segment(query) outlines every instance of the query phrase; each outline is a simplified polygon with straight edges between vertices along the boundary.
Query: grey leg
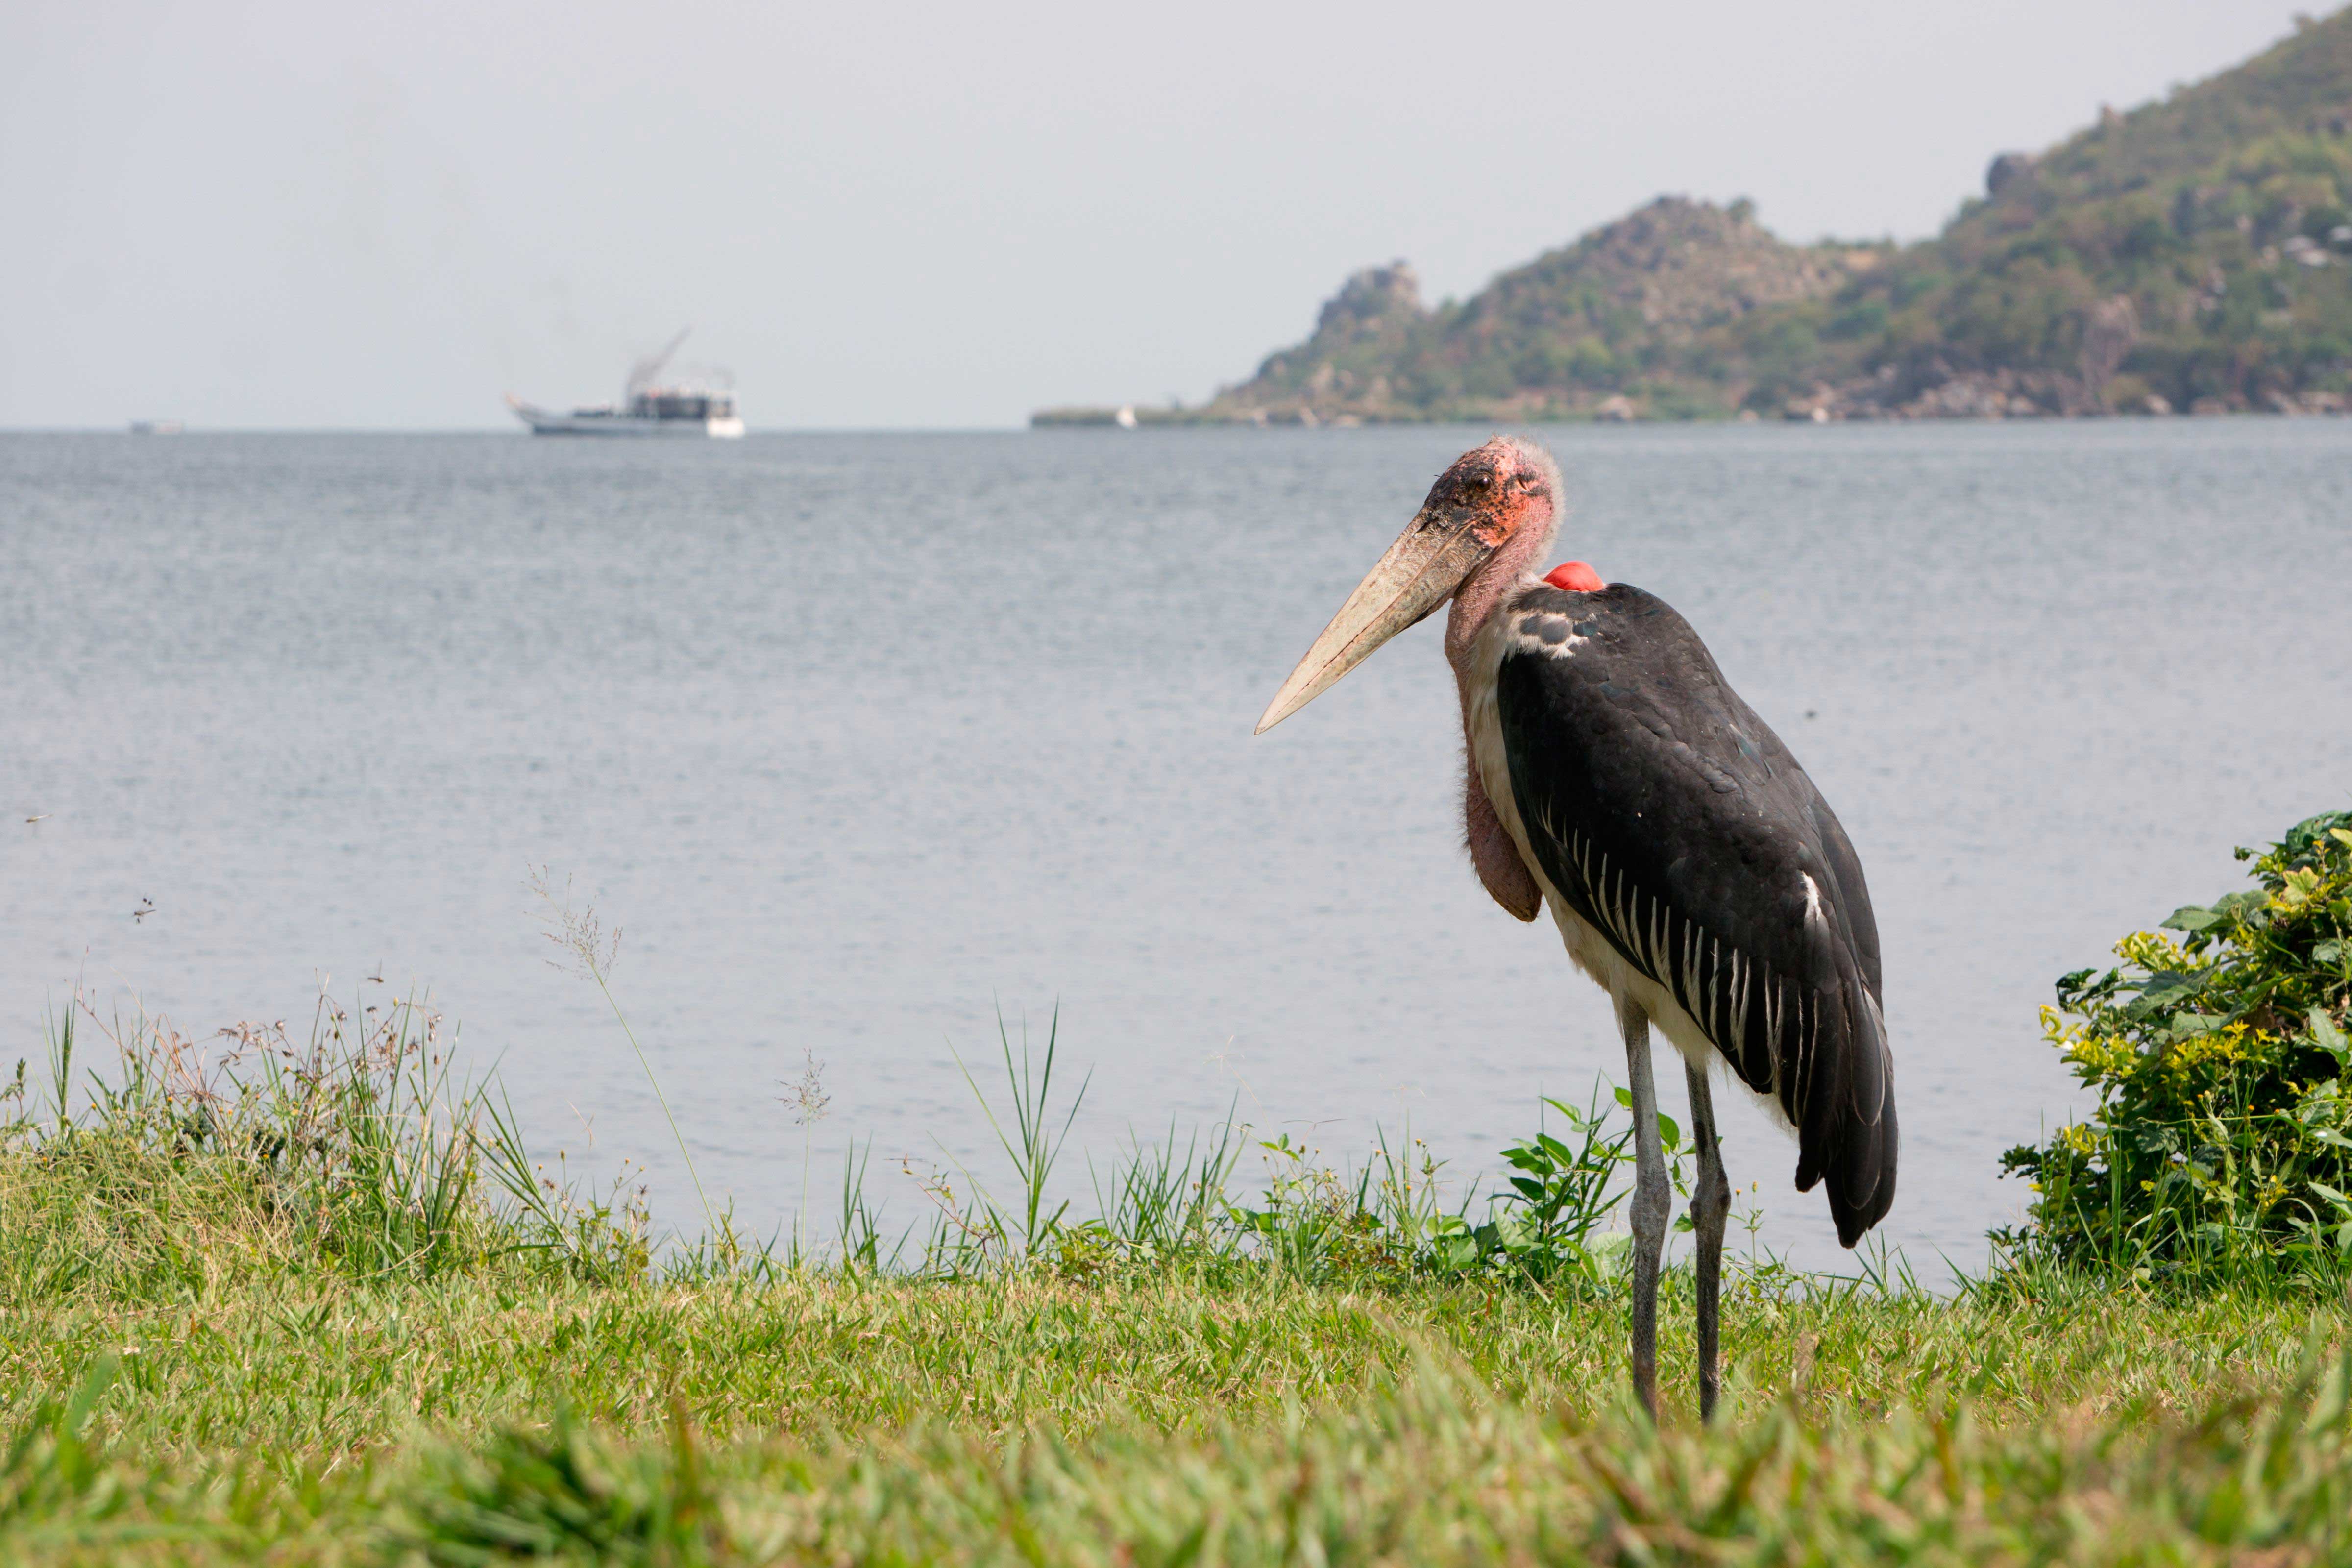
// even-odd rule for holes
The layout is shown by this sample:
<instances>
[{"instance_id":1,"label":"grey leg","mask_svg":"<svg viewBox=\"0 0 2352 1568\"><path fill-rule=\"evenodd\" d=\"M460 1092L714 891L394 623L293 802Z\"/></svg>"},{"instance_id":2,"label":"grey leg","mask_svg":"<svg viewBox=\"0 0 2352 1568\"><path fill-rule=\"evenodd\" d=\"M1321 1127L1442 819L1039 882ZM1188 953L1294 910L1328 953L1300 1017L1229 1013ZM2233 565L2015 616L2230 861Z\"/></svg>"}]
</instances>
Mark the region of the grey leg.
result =
<instances>
[{"instance_id":1,"label":"grey leg","mask_svg":"<svg viewBox=\"0 0 2352 1568\"><path fill-rule=\"evenodd\" d=\"M1636 1159L1636 1182L1631 1207L1633 1277L1632 1370L1637 1394L1654 1421L1656 1411L1656 1298L1664 1240L1671 1207L1671 1194L1657 1124L1657 1109L1646 1016L1631 998L1617 998L1618 1019L1627 1050Z\"/></svg>"},{"instance_id":2,"label":"grey leg","mask_svg":"<svg viewBox=\"0 0 2352 1568\"><path fill-rule=\"evenodd\" d=\"M1712 1110L1709 1085L1704 1069L1686 1064L1686 1079L1697 1159L1697 1171L1691 1208L1697 1243L1696 1271L1700 1395L1703 1421L1712 1419L1719 1391L1719 1305L1721 1253L1731 1196Z\"/></svg>"}]
</instances>

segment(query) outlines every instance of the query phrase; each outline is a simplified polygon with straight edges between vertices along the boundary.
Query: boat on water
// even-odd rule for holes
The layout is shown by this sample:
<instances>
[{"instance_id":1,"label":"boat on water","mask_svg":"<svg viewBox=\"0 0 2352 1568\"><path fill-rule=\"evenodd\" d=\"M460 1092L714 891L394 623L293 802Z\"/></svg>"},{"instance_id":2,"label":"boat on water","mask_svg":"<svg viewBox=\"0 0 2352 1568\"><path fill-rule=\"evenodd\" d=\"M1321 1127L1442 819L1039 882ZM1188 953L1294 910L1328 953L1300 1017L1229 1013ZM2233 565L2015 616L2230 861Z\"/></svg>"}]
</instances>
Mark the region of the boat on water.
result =
<instances>
[{"instance_id":1,"label":"boat on water","mask_svg":"<svg viewBox=\"0 0 2352 1568\"><path fill-rule=\"evenodd\" d=\"M669 362L688 334L682 330L661 353L639 362L630 373L622 402L562 411L544 409L508 394L507 404L535 435L562 436L740 437L744 433L731 384L724 373L709 371L667 373Z\"/></svg>"}]
</instances>

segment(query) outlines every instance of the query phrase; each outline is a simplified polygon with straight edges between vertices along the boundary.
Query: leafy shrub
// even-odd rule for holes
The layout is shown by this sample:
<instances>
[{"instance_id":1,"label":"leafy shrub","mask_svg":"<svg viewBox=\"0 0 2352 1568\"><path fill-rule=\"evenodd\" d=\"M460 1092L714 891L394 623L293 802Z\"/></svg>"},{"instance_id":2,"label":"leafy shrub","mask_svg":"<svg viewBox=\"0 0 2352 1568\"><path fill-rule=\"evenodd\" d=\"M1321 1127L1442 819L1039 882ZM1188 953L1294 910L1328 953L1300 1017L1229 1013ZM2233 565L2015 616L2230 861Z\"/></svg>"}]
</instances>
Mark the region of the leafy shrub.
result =
<instances>
[{"instance_id":1,"label":"leafy shrub","mask_svg":"<svg viewBox=\"0 0 2352 1568\"><path fill-rule=\"evenodd\" d=\"M1605 1293L1624 1272L1630 1257L1628 1234L1610 1227L1631 1189L1633 1132L1630 1120L1621 1125L1615 1111L1631 1108L1631 1094L1618 1088L1611 1108L1598 1091L1583 1109L1549 1097L1541 1103L1565 1119L1564 1137L1544 1130L1499 1152L1509 1170L1501 1189L1484 1194L1485 1222L1471 1217L1480 1195L1467 1192L1449 1209L1442 1197L1441 1165L1414 1140L1399 1154L1383 1143L1362 1167L1342 1173L1324 1166L1286 1135L1259 1145L1268 1157L1268 1184L1255 1203L1223 1200L1235 1244L1303 1279L1371 1283L1427 1278L1522 1279L1575 1292ZM1687 1197L1689 1152L1674 1120L1660 1112L1657 1123L1673 1187Z\"/></svg>"},{"instance_id":2,"label":"leafy shrub","mask_svg":"<svg viewBox=\"0 0 2352 1568\"><path fill-rule=\"evenodd\" d=\"M1500 1157L1513 1169L1504 1190L1489 1197L1487 1223L1472 1227L1465 1215L1446 1215L1435 1229L1426 1266L1439 1272L1483 1271L1595 1289L1604 1287L1624 1269L1630 1256L1627 1232L1603 1229L1630 1192L1632 1183L1619 1179L1634 1163L1633 1124L1618 1129L1597 1096L1582 1110L1551 1098L1542 1102L1566 1119L1569 1142L1541 1130L1531 1139L1504 1147ZM1658 1126L1673 1186L1687 1196L1686 1156L1675 1121L1659 1112ZM1631 1110L1631 1092L1614 1089L1617 1106ZM1677 1216L1679 1229L1691 1226L1687 1214Z\"/></svg>"},{"instance_id":3,"label":"leafy shrub","mask_svg":"<svg viewBox=\"0 0 2352 1568\"><path fill-rule=\"evenodd\" d=\"M2037 1194L2023 1229L1997 1236L2021 1252L2125 1272L2336 1273L2352 1262L2352 1056L2346 1036L2347 997L2352 997L2352 813L2328 813L2298 824L2262 855L2240 848L2258 886L2176 911L2158 932L2134 933L2116 945L2117 968L2072 973L2057 982L2057 1006L2043 1008L2044 1036L2099 1098L2089 1119L2061 1128L2045 1144L2016 1147L2003 1156L2004 1170L2031 1176Z\"/></svg>"}]
</instances>

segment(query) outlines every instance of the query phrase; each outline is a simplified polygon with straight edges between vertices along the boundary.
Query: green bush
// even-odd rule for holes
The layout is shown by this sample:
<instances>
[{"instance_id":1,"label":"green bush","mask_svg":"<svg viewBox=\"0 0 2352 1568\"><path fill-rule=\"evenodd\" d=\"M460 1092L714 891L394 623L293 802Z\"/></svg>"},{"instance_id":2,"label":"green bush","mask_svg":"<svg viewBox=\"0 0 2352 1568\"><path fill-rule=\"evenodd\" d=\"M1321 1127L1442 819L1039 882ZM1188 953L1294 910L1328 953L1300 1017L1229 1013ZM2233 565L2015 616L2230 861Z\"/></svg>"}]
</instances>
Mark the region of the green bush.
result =
<instances>
[{"instance_id":1,"label":"green bush","mask_svg":"<svg viewBox=\"0 0 2352 1568\"><path fill-rule=\"evenodd\" d=\"M2023 1228L1997 1236L2020 1253L2123 1272L2336 1276L2352 1263L2352 1056L2345 1033L2352 980L2352 813L2330 813L2301 822L2252 862L2254 887L2174 912L2159 931L2135 933L2117 944L2118 967L2070 973L2057 983L2057 1006L2043 1008L2044 1037L2099 1098L2089 1117L2003 1156L2004 1169L2032 1177L2036 1194Z\"/></svg>"}]
</instances>

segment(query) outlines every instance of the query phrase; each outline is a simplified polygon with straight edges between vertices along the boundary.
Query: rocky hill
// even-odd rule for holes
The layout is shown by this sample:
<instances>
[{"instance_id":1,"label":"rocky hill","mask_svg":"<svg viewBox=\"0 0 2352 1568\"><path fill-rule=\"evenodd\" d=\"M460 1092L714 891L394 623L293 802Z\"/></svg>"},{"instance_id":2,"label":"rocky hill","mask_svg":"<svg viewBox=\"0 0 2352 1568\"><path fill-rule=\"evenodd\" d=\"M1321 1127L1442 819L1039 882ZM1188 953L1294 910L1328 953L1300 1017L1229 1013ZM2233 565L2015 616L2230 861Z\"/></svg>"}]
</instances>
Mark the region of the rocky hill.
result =
<instances>
[{"instance_id":1,"label":"rocky hill","mask_svg":"<svg viewBox=\"0 0 2352 1568\"><path fill-rule=\"evenodd\" d=\"M1729 413L1754 372L1756 327L1777 308L1827 300L1885 259L1883 252L1864 247L1790 246L1759 226L1745 203L1727 207L1669 196L1501 277L1468 300L1433 311L1423 309L1405 263L1359 273L1327 307L1308 341L1268 357L1252 380L1225 391L1202 412L1206 417L1328 420L1470 417L1527 420L1588 416L1643 412Z\"/></svg>"},{"instance_id":2,"label":"rocky hill","mask_svg":"<svg viewBox=\"0 0 2352 1568\"><path fill-rule=\"evenodd\" d=\"M1968 204L1939 237L1905 251L1884 274L1847 291L1839 307L1883 317L1885 325L1845 356L1827 355L1809 370L1830 389L1810 395L1836 410L1937 413L2147 411L2172 408L2342 408L2352 352L2352 9L2299 30L2252 62L2126 114L2104 110L2097 123L2039 156L2008 153L1992 161L1984 197Z\"/></svg>"},{"instance_id":3,"label":"rocky hill","mask_svg":"<svg viewBox=\"0 0 2352 1568\"><path fill-rule=\"evenodd\" d=\"M2254 60L2126 114L2104 110L2097 123L2042 154L2005 153L1991 161L1984 196L1969 201L1939 237L1909 247L1785 243L1758 224L1751 207L1666 197L1500 277L1463 303L1427 309L1406 262L1358 272L1321 310L1315 331L1199 408L1146 411L1145 422L1324 422L1680 417L1750 414L1811 418L2011 416L2245 409L2342 411L2352 385L2352 8L2298 30ZM1102 421L1109 410L1041 413L1039 423Z\"/></svg>"}]
</instances>

